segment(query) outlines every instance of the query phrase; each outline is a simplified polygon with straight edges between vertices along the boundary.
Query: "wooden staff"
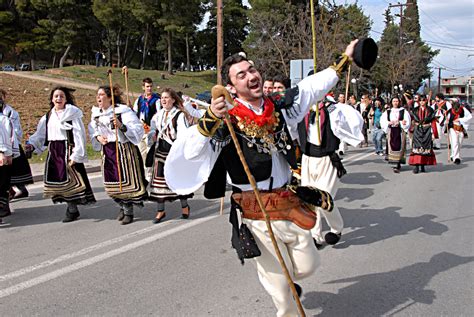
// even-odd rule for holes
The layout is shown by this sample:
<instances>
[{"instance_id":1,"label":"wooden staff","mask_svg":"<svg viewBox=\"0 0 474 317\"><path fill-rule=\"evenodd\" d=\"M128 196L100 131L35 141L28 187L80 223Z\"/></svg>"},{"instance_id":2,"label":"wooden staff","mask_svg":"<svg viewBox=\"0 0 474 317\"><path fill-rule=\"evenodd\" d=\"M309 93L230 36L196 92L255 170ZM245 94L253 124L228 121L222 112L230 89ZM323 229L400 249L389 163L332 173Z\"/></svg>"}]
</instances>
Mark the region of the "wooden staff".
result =
<instances>
[{"instance_id":1,"label":"wooden staff","mask_svg":"<svg viewBox=\"0 0 474 317\"><path fill-rule=\"evenodd\" d=\"M119 186L120 192L122 192L122 186L121 179L122 181L121 175L121 171L119 161L119 147L118 142L119 144L117 125L116 127L117 118L115 110L115 106L114 93L112 79L112 71L110 68L108 71L109 83L111 94L112 106L113 114L115 129L115 133L116 141L115 139L116 157L116 162L118 174Z\"/></svg>"},{"instance_id":2,"label":"wooden staff","mask_svg":"<svg viewBox=\"0 0 474 317\"><path fill-rule=\"evenodd\" d=\"M226 111L225 116L225 121L231 135L231 137L235 146L240 160L244 168L247 177L252 187L259 206L265 217L265 223L278 259L291 290L294 298L295 299L300 316L304 317L306 316L292 279L280 251L273 232L270 221L270 218L263 204L258 187L246 161L237 138L234 128L233 128L229 114ZM223 86L217 85L213 87L211 93L214 100L223 95L228 103L233 104L233 100Z\"/></svg>"},{"instance_id":3,"label":"wooden staff","mask_svg":"<svg viewBox=\"0 0 474 317\"><path fill-rule=\"evenodd\" d=\"M122 74L124 75L126 91L127 101L128 106L131 107L131 103L129 94L128 79L128 67L126 66L125 65L122 69Z\"/></svg>"},{"instance_id":4,"label":"wooden staff","mask_svg":"<svg viewBox=\"0 0 474 317\"><path fill-rule=\"evenodd\" d=\"M315 16L313 0L310 1L311 16L312 36L313 58L313 69L315 75L317 71L317 54L316 39L315 20ZM317 145L321 145L321 132L320 127L319 110L319 106L320 105L316 104L315 119L317 127L318 135L317 139L318 143Z\"/></svg>"},{"instance_id":5,"label":"wooden staff","mask_svg":"<svg viewBox=\"0 0 474 317\"><path fill-rule=\"evenodd\" d=\"M346 78L345 96L345 103L348 104L348 95L349 91L350 77L351 69L351 65L349 65L349 66Z\"/></svg>"}]
</instances>

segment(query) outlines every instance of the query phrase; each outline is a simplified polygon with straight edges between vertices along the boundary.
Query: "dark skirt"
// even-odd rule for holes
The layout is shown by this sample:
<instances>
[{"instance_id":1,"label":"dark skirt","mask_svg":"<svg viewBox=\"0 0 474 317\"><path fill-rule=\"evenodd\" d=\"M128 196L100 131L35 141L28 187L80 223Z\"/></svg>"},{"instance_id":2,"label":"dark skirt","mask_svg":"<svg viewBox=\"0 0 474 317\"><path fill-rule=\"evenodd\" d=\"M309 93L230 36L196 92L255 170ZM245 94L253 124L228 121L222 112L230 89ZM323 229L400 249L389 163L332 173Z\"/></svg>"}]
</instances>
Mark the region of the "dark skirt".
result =
<instances>
[{"instance_id":1,"label":"dark skirt","mask_svg":"<svg viewBox=\"0 0 474 317\"><path fill-rule=\"evenodd\" d=\"M95 203L96 201L83 163L76 163L72 166L68 166L68 157L66 141L50 141L48 147L48 153L45 165L44 178L44 198L51 198L54 203L68 202L80 205Z\"/></svg>"},{"instance_id":2,"label":"dark skirt","mask_svg":"<svg viewBox=\"0 0 474 317\"><path fill-rule=\"evenodd\" d=\"M11 166L1 166L0 169L0 217L5 217L11 214L9 206L9 190L11 186L10 184L11 172Z\"/></svg>"},{"instance_id":3,"label":"dark skirt","mask_svg":"<svg viewBox=\"0 0 474 317\"><path fill-rule=\"evenodd\" d=\"M409 160L409 165L436 165L436 159L435 154L432 148L432 134L431 125L419 125L415 127L413 134L413 145Z\"/></svg>"},{"instance_id":4,"label":"dark skirt","mask_svg":"<svg viewBox=\"0 0 474 317\"><path fill-rule=\"evenodd\" d=\"M388 159L389 163L394 164L399 164L399 163L403 164L407 161L405 160L406 144L406 132L399 126L397 127L390 127L388 131L387 138Z\"/></svg>"},{"instance_id":5,"label":"dark skirt","mask_svg":"<svg viewBox=\"0 0 474 317\"><path fill-rule=\"evenodd\" d=\"M118 144L119 154L119 165L117 165L116 150L116 146L115 142L110 142L102 147L102 170L104 182L104 186L107 193L116 203L131 203L139 205L143 205L143 201L147 199L148 195L146 190L147 184L145 176L142 158L137 146L129 142ZM120 182L119 179L118 166L120 166Z\"/></svg>"},{"instance_id":6,"label":"dark skirt","mask_svg":"<svg viewBox=\"0 0 474 317\"><path fill-rule=\"evenodd\" d=\"M13 159L12 165L11 180L11 186L22 185L33 184L33 178L30 166L23 149L21 145L19 146L20 152L20 156Z\"/></svg>"},{"instance_id":7,"label":"dark skirt","mask_svg":"<svg viewBox=\"0 0 474 317\"><path fill-rule=\"evenodd\" d=\"M172 146L167 142L159 138L155 150L153 168L153 173L150 186L150 200L157 201L173 201L177 199L185 199L193 197L193 194L185 195L185 196L174 193L168 186L165 179L164 174L164 168L168 154Z\"/></svg>"}]
</instances>

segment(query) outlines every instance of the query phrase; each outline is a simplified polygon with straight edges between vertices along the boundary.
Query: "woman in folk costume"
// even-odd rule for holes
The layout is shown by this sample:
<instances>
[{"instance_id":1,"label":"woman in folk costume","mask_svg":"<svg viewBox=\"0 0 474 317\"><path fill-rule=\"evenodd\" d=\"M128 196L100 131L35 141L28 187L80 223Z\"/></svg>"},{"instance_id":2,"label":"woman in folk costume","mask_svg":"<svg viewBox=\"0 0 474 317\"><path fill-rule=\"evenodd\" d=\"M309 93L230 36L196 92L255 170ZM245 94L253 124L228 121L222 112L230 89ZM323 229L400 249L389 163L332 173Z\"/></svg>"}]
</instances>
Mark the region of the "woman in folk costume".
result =
<instances>
[{"instance_id":1,"label":"woman in folk costume","mask_svg":"<svg viewBox=\"0 0 474 317\"><path fill-rule=\"evenodd\" d=\"M387 136L388 154L388 160L390 164L395 164L393 170L396 174L400 172L401 164L405 164L406 140L407 132L410 126L410 116L407 110L400 107L400 97L393 97L391 100L391 108L382 114L380 121L381 126Z\"/></svg>"},{"instance_id":2,"label":"woman in folk costume","mask_svg":"<svg viewBox=\"0 0 474 317\"><path fill-rule=\"evenodd\" d=\"M94 150L102 152L102 168L105 190L112 199L120 205L120 210L117 219L123 226L132 223L134 215L133 211L134 205L143 206L143 201L147 199L146 184L143 162L137 146L143 137L144 129L142 124L132 109L122 103L120 88L114 87L112 92L110 86L100 86L97 92L97 106L92 107L92 117L89 126L89 132ZM112 93L114 97L115 105L112 105ZM118 143L116 143L116 135L118 135Z\"/></svg>"},{"instance_id":3,"label":"woman in folk costume","mask_svg":"<svg viewBox=\"0 0 474 317\"><path fill-rule=\"evenodd\" d=\"M156 201L158 205L156 216L152 223L159 223L166 216L165 209L165 201L172 201L179 199L181 203L182 211L182 219L188 219L190 210L187 199L193 196L193 194L182 196L178 195L168 188L164 174L164 168L167 157L174 141L180 135L187 129L188 123L183 105L182 100L173 89L167 88L161 94L161 108L153 118L151 122L151 130L149 136L149 144L155 143L154 152L153 171L151 183L150 199Z\"/></svg>"},{"instance_id":4,"label":"woman in folk costume","mask_svg":"<svg viewBox=\"0 0 474 317\"><path fill-rule=\"evenodd\" d=\"M10 196L13 200L30 196L29 195L26 185L33 184L33 179L31 169L24 151L21 145L23 134L20 119L18 112L13 109L12 106L6 103L6 91L0 88L0 99L2 99L4 103L0 107L0 111L9 118L13 125L15 137L19 147L20 156L13 158L11 173L11 183ZM19 189L18 193L12 188L15 186Z\"/></svg>"},{"instance_id":5,"label":"woman in folk costume","mask_svg":"<svg viewBox=\"0 0 474 317\"><path fill-rule=\"evenodd\" d=\"M419 105L414 108L411 113L413 132L412 148L409 160L410 165L415 166L413 171L416 175L421 169L421 172L425 172L425 165L436 165L436 157L433 150L432 131L432 126L436 129L435 120L436 122L435 112L432 108L428 106L428 100L424 95L419 98Z\"/></svg>"},{"instance_id":6,"label":"woman in folk costume","mask_svg":"<svg viewBox=\"0 0 474 317\"><path fill-rule=\"evenodd\" d=\"M66 216L62 222L69 222L77 220L80 216L78 206L96 202L83 163L87 161L87 156L85 147L86 137L85 129L82 120L83 112L74 105L74 100L71 89L64 87L56 87L51 91L50 98L51 109L40 120L36 132L29 139L29 143L25 147L27 152L35 151L38 155L48 148L48 153L45 164L44 187L44 197L50 197L54 203L67 202Z\"/></svg>"},{"instance_id":7,"label":"woman in folk costume","mask_svg":"<svg viewBox=\"0 0 474 317\"><path fill-rule=\"evenodd\" d=\"M0 111L0 224L3 223L2 218L10 215L11 213L9 205L9 196L10 182L12 167L12 163L14 156L19 156L17 145L14 134L14 127L10 119ZM0 99L0 106L4 106L3 100Z\"/></svg>"},{"instance_id":8,"label":"woman in folk costume","mask_svg":"<svg viewBox=\"0 0 474 317\"><path fill-rule=\"evenodd\" d=\"M469 111L466 107L460 105L459 101L455 101L452 106L452 108L447 111L446 116L446 124L448 128L448 134L449 140L451 147L451 152L450 156L452 161L457 165L461 163L461 157L460 152L462 144L464 138L464 134L468 129L468 124L472 117L471 113Z\"/></svg>"}]
</instances>

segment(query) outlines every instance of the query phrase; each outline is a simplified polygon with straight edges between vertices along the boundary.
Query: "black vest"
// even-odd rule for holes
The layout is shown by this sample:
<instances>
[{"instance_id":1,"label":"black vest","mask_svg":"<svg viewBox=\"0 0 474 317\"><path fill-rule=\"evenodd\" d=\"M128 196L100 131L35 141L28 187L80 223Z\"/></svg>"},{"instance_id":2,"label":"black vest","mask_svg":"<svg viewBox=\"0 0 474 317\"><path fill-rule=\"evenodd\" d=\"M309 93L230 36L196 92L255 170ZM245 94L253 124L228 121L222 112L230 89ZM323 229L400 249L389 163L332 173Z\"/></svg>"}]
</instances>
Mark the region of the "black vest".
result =
<instances>
[{"instance_id":1,"label":"black vest","mask_svg":"<svg viewBox=\"0 0 474 317\"><path fill-rule=\"evenodd\" d=\"M231 142L223 148L214 166L210 176L205 186L204 195L207 199L223 197L225 193L226 181L226 174L229 173L232 183L236 185L250 184L238 155L234 144ZM237 133L237 138L249 168L256 182L262 181L270 178L272 170L272 155L268 153L259 152L256 145L249 147L249 141L244 138L240 133ZM288 163L292 168L296 168L297 164L295 150L283 116L280 111L280 121L278 126L275 130L275 134L286 133L287 139L283 145L285 152L281 151L279 155L283 155ZM229 133L227 126L223 126L218 133L220 138L229 137ZM260 139L256 139L255 143L260 144ZM278 150L283 149L276 144ZM236 132L240 131L234 125Z\"/></svg>"},{"instance_id":2,"label":"black vest","mask_svg":"<svg viewBox=\"0 0 474 317\"><path fill-rule=\"evenodd\" d=\"M307 141L308 134L307 133L306 124L305 120L304 120L298 124L298 134L300 142L301 149L304 154L313 157L322 157L330 155L337 151L340 141L334 134L331 128L329 113L328 107L323 107L323 111L325 112L325 120L322 127L321 132L321 145L319 146L311 143Z\"/></svg>"}]
</instances>

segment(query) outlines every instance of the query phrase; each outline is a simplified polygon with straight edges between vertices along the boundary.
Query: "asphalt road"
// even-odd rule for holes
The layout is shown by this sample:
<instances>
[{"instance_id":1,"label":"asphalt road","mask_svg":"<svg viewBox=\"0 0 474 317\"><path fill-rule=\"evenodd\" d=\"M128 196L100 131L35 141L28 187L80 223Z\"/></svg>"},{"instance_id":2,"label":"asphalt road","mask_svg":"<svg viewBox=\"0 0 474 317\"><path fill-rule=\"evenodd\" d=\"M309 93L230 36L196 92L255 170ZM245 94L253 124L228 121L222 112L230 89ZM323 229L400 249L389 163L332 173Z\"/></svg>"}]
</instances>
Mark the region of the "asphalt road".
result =
<instances>
[{"instance_id":1,"label":"asphalt road","mask_svg":"<svg viewBox=\"0 0 474 317\"><path fill-rule=\"evenodd\" d=\"M143 209L136 211L136 223L122 227L115 219L118 209L104 192L99 174L91 174L91 180L98 203L90 207L82 208L80 221L66 224L60 223L66 207L42 198L42 184L32 185L30 199L12 203L14 212L0 228L0 316L7 316L241 316L275 316L275 310L272 301L259 284L253 263L249 261L242 267L230 245L230 228L227 202L224 216L218 216L219 201L206 201L199 192L191 202L191 219L181 221L178 201L169 205L166 221L157 225L151 223L155 209L154 203L147 203ZM464 160L461 165L447 164L446 143L442 150L437 152L438 166L427 168L427 173L414 175L408 166L403 166L401 174L395 174L382 158L373 154L371 149L350 149L343 159L348 173L342 179L336 200L345 221L345 229L340 243L334 247L327 247L320 251L322 264L315 275L300 282L304 292L302 301L308 316L472 316L474 309L473 188L474 134L471 130L471 137L465 141L462 151Z\"/></svg>"}]
</instances>

